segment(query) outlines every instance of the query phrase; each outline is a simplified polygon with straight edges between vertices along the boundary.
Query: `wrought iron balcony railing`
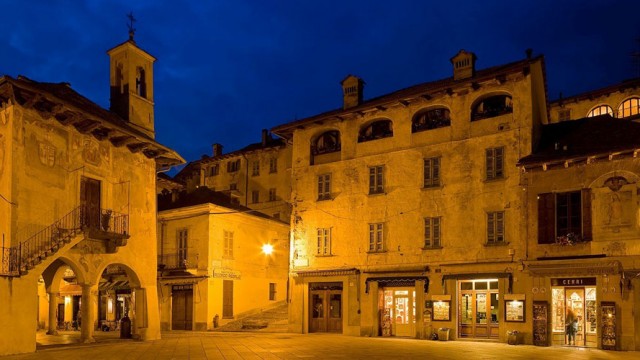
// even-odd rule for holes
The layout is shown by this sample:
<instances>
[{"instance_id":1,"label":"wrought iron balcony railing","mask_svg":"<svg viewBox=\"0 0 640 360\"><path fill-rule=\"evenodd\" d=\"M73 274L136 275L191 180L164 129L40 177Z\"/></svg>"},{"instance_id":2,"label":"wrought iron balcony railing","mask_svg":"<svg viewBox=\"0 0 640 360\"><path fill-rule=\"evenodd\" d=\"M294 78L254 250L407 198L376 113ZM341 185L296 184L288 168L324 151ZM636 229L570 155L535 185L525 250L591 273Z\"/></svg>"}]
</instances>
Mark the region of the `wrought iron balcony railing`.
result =
<instances>
[{"instance_id":1,"label":"wrought iron balcony railing","mask_svg":"<svg viewBox=\"0 0 640 360\"><path fill-rule=\"evenodd\" d=\"M162 254L158 255L158 269L161 270L189 269L193 269L197 268L198 262L198 254L186 253L173 253L171 254Z\"/></svg>"}]
</instances>

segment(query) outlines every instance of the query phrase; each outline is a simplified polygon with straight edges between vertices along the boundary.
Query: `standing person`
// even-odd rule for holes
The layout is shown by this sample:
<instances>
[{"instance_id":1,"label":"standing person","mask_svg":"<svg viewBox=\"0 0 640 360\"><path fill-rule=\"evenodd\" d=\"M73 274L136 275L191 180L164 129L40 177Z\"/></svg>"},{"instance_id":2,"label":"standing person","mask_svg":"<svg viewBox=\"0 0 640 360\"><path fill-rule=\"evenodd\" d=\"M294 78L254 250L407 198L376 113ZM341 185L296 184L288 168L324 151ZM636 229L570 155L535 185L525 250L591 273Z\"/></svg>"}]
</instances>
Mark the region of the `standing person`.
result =
<instances>
[{"instance_id":1,"label":"standing person","mask_svg":"<svg viewBox=\"0 0 640 360\"><path fill-rule=\"evenodd\" d=\"M76 318L77 324L77 329L80 330L81 326L81 321L82 313L80 309L77 314L77 320Z\"/></svg>"},{"instance_id":2,"label":"standing person","mask_svg":"<svg viewBox=\"0 0 640 360\"><path fill-rule=\"evenodd\" d=\"M568 309L567 314L565 320L566 327L566 331L568 338L568 344L571 345L573 339L573 345L575 345L575 338L577 330L577 323L578 321L572 309Z\"/></svg>"}]
</instances>

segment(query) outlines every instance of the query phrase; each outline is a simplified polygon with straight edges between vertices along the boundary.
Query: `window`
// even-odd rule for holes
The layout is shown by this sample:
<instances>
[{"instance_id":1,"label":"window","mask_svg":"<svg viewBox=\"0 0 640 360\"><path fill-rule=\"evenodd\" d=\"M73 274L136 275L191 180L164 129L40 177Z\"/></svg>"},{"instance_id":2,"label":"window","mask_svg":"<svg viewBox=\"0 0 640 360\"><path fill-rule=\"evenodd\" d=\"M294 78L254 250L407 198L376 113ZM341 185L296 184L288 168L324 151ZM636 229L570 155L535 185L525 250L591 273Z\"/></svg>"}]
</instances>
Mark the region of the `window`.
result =
<instances>
[{"instance_id":1,"label":"window","mask_svg":"<svg viewBox=\"0 0 640 360\"><path fill-rule=\"evenodd\" d=\"M277 173L277 158L270 158L270 173Z\"/></svg>"},{"instance_id":2,"label":"window","mask_svg":"<svg viewBox=\"0 0 640 360\"><path fill-rule=\"evenodd\" d=\"M336 152L340 151L341 147L340 138L340 134L337 130L332 130L324 133L319 136L312 145L312 155L318 155L328 153Z\"/></svg>"},{"instance_id":3,"label":"window","mask_svg":"<svg viewBox=\"0 0 640 360\"><path fill-rule=\"evenodd\" d=\"M618 118L623 118L632 116L640 114L640 98L636 97L625 100L618 108Z\"/></svg>"},{"instance_id":4,"label":"window","mask_svg":"<svg viewBox=\"0 0 640 360\"><path fill-rule=\"evenodd\" d=\"M384 223L373 223L369 225L369 252L384 252Z\"/></svg>"},{"instance_id":5,"label":"window","mask_svg":"<svg viewBox=\"0 0 640 360\"><path fill-rule=\"evenodd\" d=\"M331 174L324 174L318 176L318 200L330 200L331 198Z\"/></svg>"},{"instance_id":6,"label":"window","mask_svg":"<svg viewBox=\"0 0 640 360\"><path fill-rule=\"evenodd\" d=\"M252 176L259 176L260 174L260 163L259 161L255 161L253 162L252 163Z\"/></svg>"},{"instance_id":7,"label":"window","mask_svg":"<svg viewBox=\"0 0 640 360\"><path fill-rule=\"evenodd\" d=\"M229 187L231 191L232 190L237 190L237 183L230 183Z\"/></svg>"},{"instance_id":8,"label":"window","mask_svg":"<svg viewBox=\"0 0 640 360\"><path fill-rule=\"evenodd\" d=\"M230 231L224 230L223 235L223 242L224 240L223 249L223 258L227 258L232 259L233 257L233 239L234 233Z\"/></svg>"},{"instance_id":9,"label":"window","mask_svg":"<svg viewBox=\"0 0 640 360\"><path fill-rule=\"evenodd\" d=\"M358 138L358 142L364 142L393 136L393 131L392 124L391 120L377 120L364 127L360 130Z\"/></svg>"},{"instance_id":10,"label":"window","mask_svg":"<svg viewBox=\"0 0 640 360\"><path fill-rule=\"evenodd\" d=\"M613 109L608 105L600 105L591 109L587 115L587 117L592 117L602 115L608 115L606 114L613 116Z\"/></svg>"},{"instance_id":11,"label":"window","mask_svg":"<svg viewBox=\"0 0 640 360\"><path fill-rule=\"evenodd\" d=\"M504 228L504 211L497 212L487 212L487 240L488 244L492 244L505 243Z\"/></svg>"},{"instance_id":12,"label":"window","mask_svg":"<svg viewBox=\"0 0 640 360\"><path fill-rule=\"evenodd\" d=\"M137 67L136 76L136 91L137 95L142 96L140 97L146 98L147 94L145 70L141 67Z\"/></svg>"},{"instance_id":13,"label":"window","mask_svg":"<svg viewBox=\"0 0 640 360\"><path fill-rule=\"evenodd\" d=\"M182 268L186 268L188 264L188 229L184 228L177 231L177 239L178 261L178 267Z\"/></svg>"},{"instance_id":14,"label":"window","mask_svg":"<svg viewBox=\"0 0 640 360\"><path fill-rule=\"evenodd\" d=\"M473 108L471 121L474 121L494 117L513 112L512 97L508 95L495 95L484 99L478 102Z\"/></svg>"},{"instance_id":15,"label":"window","mask_svg":"<svg viewBox=\"0 0 640 360\"><path fill-rule=\"evenodd\" d=\"M252 193L252 203L254 203L254 204L259 202L259 190L253 190Z\"/></svg>"},{"instance_id":16,"label":"window","mask_svg":"<svg viewBox=\"0 0 640 360\"><path fill-rule=\"evenodd\" d=\"M504 148L499 147L497 148L492 148L486 149L486 180L500 179L504 178Z\"/></svg>"},{"instance_id":17,"label":"window","mask_svg":"<svg viewBox=\"0 0 640 360\"><path fill-rule=\"evenodd\" d=\"M317 256L327 256L331 255L331 239L332 241L331 232L331 228L317 228Z\"/></svg>"},{"instance_id":18,"label":"window","mask_svg":"<svg viewBox=\"0 0 640 360\"><path fill-rule=\"evenodd\" d=\"M234 160L227 162L227 172L229 173L236 172L239 170L240 166L240 159L236 159L238 160Z\"/></svg>"},{"instance_id":19,"label":"window","mask_svg":"<svg viewBox=\"0 0 640 360\"><path fill-rule=\"evenodd\" d=\"M449 109L442 107L418 112L413 118L412 123L412 132L417 132L445 127L450 126L451 123L450 118L450 113Z\"/></svg>"},{"instance_id":20,"label":"window","mask_svg":"<svg viewBox=\"0 0 640 360\"><path fill-rule=\"evenodd\" d=\"M272 201L276 201L276 189L274 188L270 188L269 191L269 201L274 202Z\"/></svg>"},{"instance_id":21,"label":"window","mask_svg":"<svg viewBox=\"0 0 640 360\"><path fill-rule=\"evenodd\" d=\"M429 217L424 219L424 248L437 248L441 246L441 225L441 217Z\"/></svg>"},{"instance_id":22,"label":"window","mask_svg":"<svg viewBox=\"0 0 640 360\"><path fill-rule=\"evenodd\" d=\"M432 187L436 187L440 186L440 180L439 176L440 170L440 158L429 158L424 160L424 188Z\"/></svg>"},{"instance_id":23,"label":"window","mask_svg":"<svg viewBox=\"0 0 640 360\"><path fill-rule=\"evenodd\" d=\"M591 220L591 194L590 189L582 189L582 190L558 193L544 193L538 195L538 244L551 244L555 243L568 244L572 244L576 242L590 241L592 237Z\"/></svg>"},{"instance_id":24,"label":"window","mask_svg":"<svg viewBox=\"0 0 640 360\"><path fill-rule=\"evenodd\" d=\"M383 171L384 167L380 165L380 166L369 167L369 194L379 194L384 192L383 175Z\"/></svg>"},{"instance_id":25,"label":"window","mask_svg":"<svg viewBox=\"0 0 640 360\"><path fill-rule=\"evenodd\" d=\"M276 299L276 283L269 283L269 300L271 301L275 301Z\"/></svg>"},{"instance_id":26,"label":"window","mask_svg":"<svg viewBox=\"0 0 640 360\"><path fill-rule=\"evenodd\" d=\"M219 175L219 164L215 164L210 167L209 172L210 176L215 176Z\"/></svg>"},{"instance_id":27,"label":"window","mask_svg":"<svg viewBox=\"0 0 640 360\"><path fill-rule=\"evenodd\" d=\"M571 109L559 109L558 112L558 121L566 121L571 120Z\"/></svg>"}]
</instances>

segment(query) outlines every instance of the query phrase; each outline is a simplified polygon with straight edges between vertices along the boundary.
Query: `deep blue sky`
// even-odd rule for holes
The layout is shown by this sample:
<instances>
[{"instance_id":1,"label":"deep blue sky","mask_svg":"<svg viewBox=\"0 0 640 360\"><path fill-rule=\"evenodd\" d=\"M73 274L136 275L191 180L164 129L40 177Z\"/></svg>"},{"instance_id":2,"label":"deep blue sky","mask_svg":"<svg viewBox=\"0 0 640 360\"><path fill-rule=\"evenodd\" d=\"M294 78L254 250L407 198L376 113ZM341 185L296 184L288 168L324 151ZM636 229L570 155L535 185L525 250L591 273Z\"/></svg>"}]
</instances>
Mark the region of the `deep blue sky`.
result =
<instances>
[{"instance_id":1,"label":"deep blue sky","mask_svg":"<svg viewBox=\"0 0 640 360\"><path fill-rule=\"evenodd\" d=\"M109 75L107 50L127 39L126 14L132 11L137 19L135 40L139 46L155 56L156 140L176 150L189 161L211 153L211 143L223 143L226 153L260 140L260 130L342 106L340 81L350 72L366 80L365 98L370 98L415 84L452 76L450 58L462 48L477 53L479 69L525 58L526 47L546 56L549 99L556 99L560 92L568 96L639 76L629 54L640 49L640 0L576 1L571 0L501 1L458 0L438 2L423 0L352 1L258 0L140 1L110 0L97 1L57 0L18 1L0 0L3 16L0 22L0 73L14 77L21 73L37 81L70 82L75 90L108 109L109 100Z\"/></svg>"}]
</instances>

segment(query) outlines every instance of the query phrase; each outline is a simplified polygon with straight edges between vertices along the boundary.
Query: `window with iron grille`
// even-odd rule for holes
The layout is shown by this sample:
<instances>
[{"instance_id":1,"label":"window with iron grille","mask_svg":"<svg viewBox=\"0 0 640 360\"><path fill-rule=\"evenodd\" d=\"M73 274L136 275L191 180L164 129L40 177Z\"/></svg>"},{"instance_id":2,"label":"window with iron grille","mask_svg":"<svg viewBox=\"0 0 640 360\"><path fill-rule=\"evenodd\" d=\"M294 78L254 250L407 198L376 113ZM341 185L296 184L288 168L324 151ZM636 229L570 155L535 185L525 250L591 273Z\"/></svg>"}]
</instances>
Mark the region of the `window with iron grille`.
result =
<instances>
[{"instance_id":1,"label":"window with iron grille","mask_svg":"<svg viewBox=\"0 0 640 360\"><path fill-rule=\"evenodd\" d=\"M178 260L178 267L182 268L186 268L188 264L188 229L184 228L177 231L177 238Z\"/></svg>"},{"instance_id":2,"label":"window with iron grille","mask_svg":"<svg viewBox=\"0 0 640 360\"><path fill-rule=\"evenodd\" d=\"M259 176L260 172L260 162L258 161L253 161L252 164L252 176Z\"/></svg>"},{"instance_id":3,"label":"window with iron grille","mask_svg":"<svg viewBox=\"0 0 640 360\"><path fill-rule=\"evenodd\" d=\"M487 212L487 242L490 244L505 243L504 224L504 211L499 211L497 212Z\"/></svg>"},{"instance_id":4,"label":"window with iron grille","mask_svg":"<svg viewBox=\"0 0 640 360\"><path fill-rule=\"evenodd\" d=\"M441 247L441 217L428 217L424 219L424 248L437 248Z\"/></svg>"},{"instance_id":5,"label":"window with iron grille","mask_svg":"<svg viewBox=\"0 0 640 360\"><path fill-rule=\"evenodd\" d=\"M384 252L384 223L373 223L369 225L369 252Z\"/></svg>"},{"instance_id":6,"label":"window with iron grille","mask_svg":"<svg viewBox=\"0 0 640 360\"><path fill-rule=\"evenodd\" d=\"M226 258L233 258L233 239L234 233L230 231L224 230L223 237L224 244L223 253L223 257Z\"/></svg>"},{"instance_id":7,"label":"window with iron grille","mask_svg":"<svg viewBox=\"0 0 640 360\"><path fill-rule=\"evenodd\" d=\"M380 166L369 167L369 194L379 194L384 192L383 175L384 166L380 165Z\"/></svg>"},{"instance_id":8,"label":"window with iron grille","mask_svg":"<svg viewBox=\"0 0 640 360\"><path fill-rule=\"evenodd\" d=\"M253 190L252 193L252 203L254 203L254 204L259 202L259 190Z\"/></svg>"},{"instance_id":9,"label":"window with iron grille","mask_svg":"<svg viewBox=\"0 0 640 360\"><path fill-rule=\"evenodd\" d=\"M270 188L269 191L269 201L274 202L272 201L276 201L277 197L276 196L276 189L274 188Z\"/></svg>"},{"instance_id":10,"label":"window with iron grille","mask_svg":"<svg viewBox=\"0 0 640 360\"><path fill-rule=\"evenodd\" d=\"M277 158L270 158L270 173L277 173Z\"/></svg>"},{"instance_id":11,"label":"window with iron grille","mask_svg":"<svg viewBox=\"0 0 640 360\"><path fill-rule=\"evenodd\" d=\"M318 176L318 200L327 200L331 199L331 174L324 174Z\"/></svg>"},{"instance_id":12,"label":"window with iron grille","mask_svg":"<svg viewBox=\"0 0 640 360\"><path fill-rule=\"evenodd\" d=\"M504 178L504 147L498 147L496 148L492 148L486 149L486 179L489 180L500 179Z\"/></svg>"},{"instance_id":13,"label":"window with iron grille","mask_svg":"<svg viewBox=\"0 0 640 360\"><path fill-rule=\"evenodd\" d=\"M277 294L276 287L276 283L269 283L269 300L271 301L275 301L276 299L276 292Z\"/></svg>"},{"instance_id":14,"label":"window with iron grille","mask_svg":"<svg viewBox=\"0 0 640 360\"><path fill-rule=\"evenodd\" d=\"M440 186L440 158L428 158L424 160L424 188L432 187L436 187Z\"/></svg>"},{"instance_id":15,"label":"window with iron grille","mask_svg":"<svg viewBox=\"0 0 640 360\"><path fill-rule=\"evenodd\" d=\"M327 256L331 255L331 239L332 241L331 232L331 228L317 228L317 255L322 256Z\"/></svg>"}]
</instances>

